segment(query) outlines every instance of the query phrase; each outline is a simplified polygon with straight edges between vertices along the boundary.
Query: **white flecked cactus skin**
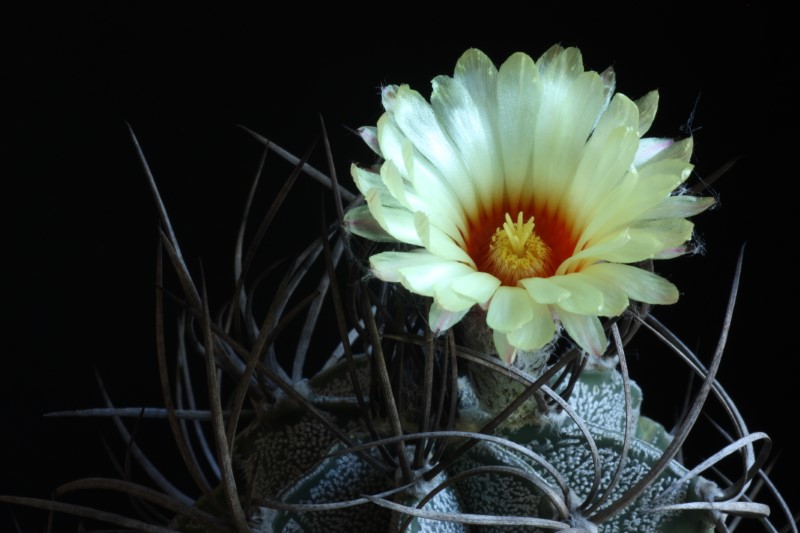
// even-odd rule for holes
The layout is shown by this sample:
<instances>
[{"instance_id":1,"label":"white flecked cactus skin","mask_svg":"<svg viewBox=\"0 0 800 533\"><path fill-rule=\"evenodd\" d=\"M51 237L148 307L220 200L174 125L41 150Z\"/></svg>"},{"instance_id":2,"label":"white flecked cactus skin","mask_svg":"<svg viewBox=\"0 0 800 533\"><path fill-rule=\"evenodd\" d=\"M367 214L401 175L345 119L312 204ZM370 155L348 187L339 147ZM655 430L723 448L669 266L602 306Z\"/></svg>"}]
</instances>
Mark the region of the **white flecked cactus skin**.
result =
<instances>
[{"instance_id":1,"label":"white flecked cactus skin","mask_svg":"<svg viewBox=\"0 0 800 533\"><path fill-rule=\"evenodd\" d=\"M394 480L380 476L373 467L354 454L333 455L343 448L318 422L295 407L285 407L287 413L295 412L273 425L264 421L251 425L239 435L235 458L245 487L253 487L254 499L262 495L300 506L356 500L363 494L376 494L396 488ZM544 494L526 480L498 473L468 475L470 471L488 466L505 466L537 477L554 488L558 485L545 468L535 460L499 442L481 442L432 481L420 481L422 492L417 485L395 496L393 501L416 506L428 491L450 478L466 473L464 480L439 492L422 508L428 511L453 514L463 513L559 519ZM584 370L572 393L568 404L585 420L600 456L600 489L608 487L619 462L626 429L624 388L621 374L615 370ZM500 428L496 435L526 448L530 453L545 461L560 474L575 507L590 494L595 474L591 450L577 424L562 416L562 420ZM702 512L649 512L652 507L702 499L697 487L706 486L698 479L683 480L687 469L673 461L634 503L600 526L600 531L706 531L712 527L711 516ZM253 516L260 531L384 531L404 521L406 517L376 505L365 504L329 511L274 510L262 506ZM655 464L670 438L662 427L638 414L642 391L631 383L634 436L620 477L605 506L619 498ZM408 526L410 531L467 531L466 524L415 517ZM331 412L332 417L349 421L349 436L360 444L371 440L354 420L358 413L348 406ZM329 369L327 386L314 391L314 395L327 396L349 380L344 363ZM484 524L482 531L531 530L526 526L495 528ZM369 357L358 359L364 375L368 375ZM577 515L560 517L570 524L580 519ZM456 446L465 439L454 438L450 446ZM380 457L374 449L369 452L376 460Z\"/></svg>"}]
</instances>

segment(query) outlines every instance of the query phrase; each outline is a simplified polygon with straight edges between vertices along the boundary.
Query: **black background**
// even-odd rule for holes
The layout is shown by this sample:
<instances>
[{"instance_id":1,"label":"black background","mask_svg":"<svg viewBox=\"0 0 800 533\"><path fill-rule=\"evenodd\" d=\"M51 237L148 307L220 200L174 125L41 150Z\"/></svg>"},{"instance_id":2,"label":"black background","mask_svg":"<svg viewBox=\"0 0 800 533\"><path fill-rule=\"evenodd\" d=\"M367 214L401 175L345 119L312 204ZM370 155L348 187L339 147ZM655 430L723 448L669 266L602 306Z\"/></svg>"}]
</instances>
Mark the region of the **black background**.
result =
<instances>
[{"instance_id":1,"label":"black background","mask_svg":"<svg viewBox=\"0 0 800 533\"><path fill-rule=\"evenodd\" d=\"M736 157L736 166L712 187L720 205L694 219L706 253L656 265L683 292L680 303L655 312L708 362L717 339L739 250L746 244L740 298L720 376L753 431L766 431L782 453L773 475L796 511L797 446L789 431L797 424L796 228L796 75L782 14L737 3L709 17L679 6L660 11L616 6L614 12L584 13L578 8L558 13L493 7L493 13L465 11L436 17L409 7L392 6L392 15L314 12L165 13L136 7L8 16L4 115L3 216L4 309L0 407L0 493L45 497L62 482L84 476L114 474L100 438L120 454L125 448L107 423L95 420L43 419L42 413L102 405L93 371L97 368L118 405L161 405L154 347L154 273L158 217L125 123L135 130L157 179L191 269L198 274L201 261L217 308L232 285L231 258L238 218L262 149L237 124L256 130L299 156L318 135L320 114L327 124L339 177L349 186L349 162L370 160L372 154L346 129L374 123L381 114L379 89L385 83L407 83L427 94L434 75L451 73L458 56L468 47L480 47L498 63L517 50L536 57L554 42L581 47L588 69L615 67L619 91L635 98L656 87L662 99L651 135L675 137L695 134L695 183ZM670 426L688 382L685 367L657 344L644 340L630 352L633 377L645 388L645 411ZM302 177L269 239L273 259L293 255L316 233L320 215L320 186ZM144 422L142 435L154 434L150 450L181 479L168 448L164 422ZM291 168L273 159L256 208L261 214ZM690 465L721 442L701 431L688 447ZM14 509L25 531L43 527L41 515ZM0 529L11 523L11 508L1 506ZM316 166L326 166L319 149L311 159Z\"/></svg>"}]
</instances>

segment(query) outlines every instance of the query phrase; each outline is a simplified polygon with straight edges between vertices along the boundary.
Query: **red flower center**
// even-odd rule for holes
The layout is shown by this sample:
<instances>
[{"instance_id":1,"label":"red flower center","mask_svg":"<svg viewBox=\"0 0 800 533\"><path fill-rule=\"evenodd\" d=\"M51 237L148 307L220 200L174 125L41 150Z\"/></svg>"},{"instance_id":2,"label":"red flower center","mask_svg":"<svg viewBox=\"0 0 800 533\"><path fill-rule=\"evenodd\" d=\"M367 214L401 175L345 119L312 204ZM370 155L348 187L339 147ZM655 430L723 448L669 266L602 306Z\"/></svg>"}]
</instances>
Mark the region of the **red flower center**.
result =
<instances>
[{"instance_id":1,"label":"red flower center","mask_svg":"<svg viewBox=\"0 0 800 533\"><path fill-rule=\"evenodd\" d=\"M535 210L531 204L518 211L516 220L512 217L507 206L503 204L490 215L483 214L476 219L469 219L469 233L465 236L466 250L480 271L489 273L498 278L504 286L516 286L519 280L534 277L549 277L553 275L560 264L575 253L576 239L572 236L572 232L563 215L550 213L544 210Z\"/></svg>"}]
</instances>

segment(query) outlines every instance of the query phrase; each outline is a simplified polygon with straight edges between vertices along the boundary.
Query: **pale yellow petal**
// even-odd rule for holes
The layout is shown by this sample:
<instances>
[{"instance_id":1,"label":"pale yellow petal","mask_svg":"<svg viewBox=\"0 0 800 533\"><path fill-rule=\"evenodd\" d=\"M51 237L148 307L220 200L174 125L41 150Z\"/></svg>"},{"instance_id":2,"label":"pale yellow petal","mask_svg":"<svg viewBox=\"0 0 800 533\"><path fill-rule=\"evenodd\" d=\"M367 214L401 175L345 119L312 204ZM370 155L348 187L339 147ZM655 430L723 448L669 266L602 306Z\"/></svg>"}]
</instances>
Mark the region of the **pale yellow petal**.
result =
<instances>
[{"instance_id":1,"label":"pale yellow petal","mask_svg":"<svg viewBox=\"0 0 800 533\"><path fill-rule=\"evenodd\" d=\"M493 95L490 101L475 101L461 83L449 77L439 76L433 80L433 91L431 97L431 103L437 120L445 135L452 141L454 153L450 156L462 160L467 172L461 177L462 187L474 187L478 203L484 210L494 202L494 193L502 193L502 167L495 140L493 121L496 114L494 108L495 103ZM468 179L472 184L465 183Z\"/></svg>"},{"instance_id":2,"label":"pale yellow petal","mask_svg":"<svg viewBox=\"0 0 800 533\"><path fill-rule=\"evenodd\" d=\"M582 269L581 265L591 264L600 261L620 263L631 263L657 257L662 251L682 245L691 238L693 225L690 221L683 219L663 219L638 221L613 233L609 233L608 238L590 246L563 262L556 272L560 274Z\"/></svg>"},{"instance_id":3,"label":"pale yellow petal","mask_svg":"<svg viewBox=\"0 0 800 533\"><path fill-rule=\"evenodd\" d=\"M377 134L378 140L383 157L386 161L393 161L401 167L398 163L403 161L402 148L403 143L407 140L394 119L394 115L390 113L384 113L379 119L377 125Z\"/></svg>"},{"instance_id":4,"label":"pale yellow petal","mask_svg":"<svg viewBox=\"0 0 800 533\"><path fill-rule=\"evenodd\" d=\"M696 215L714 205L715 201L714 197L699 197L685 195L681 196L672 196L664 199L651 209L646 212L645 216L650 219L669 218L683 218Z\"/></svg>"},{"instance_id":5,"label":"pale yellow petal","mask_svg":"<svg viewBox=\"0 0 800 533\"><path fill-rule=\"evenodd\" d=\"M599 241L607 240L609 235L614 234L624 227L636 224L638 220L652 218L650 212L663 202L682 181L689 175L691 166L679 160L666 160L642 169L641 174L634 171L628 172L620 185L602 197L598 198L593 209L585 208L582 217L587 223L578 242L577 248L582 249Z\"/></svg>"},{"instance_id":6,"label":"pale yellow petal","mask_svg":"<svg viewBox=\"0 0 800 533\"><path fill-rule=\"evenodd\" d=\"M468 310L477 303L473 298L466 297L453 289L454 278L448 278L437 283L434 288L434 299L442 308L450 311L457 312Z\"/></svg>"},{"instance_id":7,"label":"pale yellow petal","mask_svg":"<svg viewBox=\"0 0 800 533\"><path fill-rule=\"evenodd\" d=\"M540 99L538 95L540 88L538 69L530 57L522 53L515 53L502 64L498 73L496 96L499 146L502 155L507 199L512 213L519 209L519 202L524 185L530 179L529 170L534 141L530 136L531 125L535 123L539 108Z\"/></svg>"},{"instance_id":8,"label":"pale yellow petal","mask_svg":"<svg viewBox=\"0 0 800 533\"><path fill-rule=\"evenodd\" d=\"M486 103L494 100L498 71L491 59L484 53L477 49L473 48L468 50L457 60L453 78L466 89L475 103Z\"/></svg>"},{"instance_id":9,"label":"pale yellow petal","mask_svg":"<svg viewBox=\"0 0 800 533\"><path fill-rule=\"evenodd\" d=\"M429 316L429 326L432 332L436 334L440 333L449 329L461 320L465 314L469 311L469 308L456 312L450 311L440 306L434 301L430 307Z\"/></svg>"},{"instance_id":10,"label":"pale yellow petal","mask_svg":"<svg viewBox=\"0 0 800 533\"><path fill-rule=\"evenodd\" d=\"M554 276L550 278L553 284L569 292L569 296L560 300L555 304L558 308L572 313L597 315L602 312L604 301L602 292L591 284L586 278L578 273L562 276Z\"/></svg>"},{"instance_id":11,"label":"pale yellow petal","mask_svg":"<svg viewBox=\"0 0 800 533\"><path fill-rule=\"evenodd\" d=\"M541 304L552 304L557 303L565 299L570 297L570 292L565 288L552 282L557 276L547 278L530 278L520 280L520 284L524 287L533 300Z\"/></svg>"},{"instance_id":12,"label":"pale yellow petal","mask_svg":"<svg viewBox=\"0 0 800 533\"><path fill-rule=\"evenodd\" d=\"M560 321L570 338L582 349L586 352L593 355L598 356L602 355L605 351L608 344L608 340L604 332L600 321L596 316L592 316L575 314L564 311L560 311L558 314Z\"/></svg>"},{"instance_id":13,"label":"pale yellow petal","mask_svg":"<svg viewBox=\"0 0 800 533\"><path fill-rule=\"evenodd\" d=\"M349 210L345 213L344 220L344 228L349 232L364 238L380 242L399 242L384 230L375 219L367 205L360 205Z\"/></svg>"},{"instance_id":14,"label":"pale yellow petal","mask_svg":"<svg viewBox=\"0 0 800 533\"><path fill-rule=\"evenodd\" d=\"M509 342L506 334L497 330L493 330L493 338L494 344L497 354L497 356L507 364L512 364L516 355L516 350Z\"/></svg>"},{"instance_id":15,"label":"pale yellow petal","mask_svg":"<svg viewBox=\"0 0 800 533\"><path fill-rule=\"evenodd\" d=\"M470 267L454 261L445 261L441 260L437 263L409 266L398 269L401 278L400 281L404 286L413 292L426 296L434 296L436 286L441 282L448 281L453 278L465 275L472 271Z\"/></svg>"},{"instance_id":16,"label":"pale yellow petal","mask_svg":"<svg viewBox=\"0 0 800 533\"><path fill-rule=\"evenodd\" d=\"M559 72L554 76L547 76L540 70L541 81L540 108L533 137L534 147L532 159L531 178L523 189L523 195L532 197L540 209L557 210L561 204L580 160L581 153L604 101L603 81L596 72L586 72L576 77Z\"/></svg>"},{"instance_id":17,"label":"pale yellow petal","mask_svg":"<svg viewBox=\"0 0 800 533\"><path fill-rule=\"evenodd\" d=\"M575 47L565 48L558 44L555 44L542 54L536 62L539 68L541 76L559 82L565 83L570 79L579 76L584 70L581 51Z\"/></svg>"},{"instance_id":18,"label":"pale yellow petal","mask_svg":"<svg viewBox=\"0 0 800 533\"><path fill-rule=\"evenodd\" d=\"M533 318L528 322L516 330L508 333L507 338L508 342L513 346L521 350L528 351L534 350L540 348L552 340L555 334L555 324L548 306L538 304L534 302L533 311Z\"/></svg>"},{"instance_id":19,"label":"pale yellow petal","mask_svg":"<svg viewBox=\"0 0 800 533\"><path fill-rule=\"evenodd\" d=\"M628 307L630 303L626 291L621 288L617 285L605 279L593 276L589 270L591 266L579 273L587 279L592 285L596 289L602 293L603 302L599 310L596 314L599 316L613 317L621 315Z\"/></svg>"},{"instance_id":20,"label":"pale yellow petal","mask_svg":"<svg viewBox=\"0 0 800 533\"><path fill-rule=\"evenodd\" d=\"M373 189L366 197L367 203L376 220L384 230L399 241L414 245L421 246L422 242L418 236L414 222L414 214L398 205L393 207L392 203L397 203L388 192L383 193L377 189Z\"/></svg>"},{"instance_id":21,"label":"pale yellow petal","mask_svg":"<svg viewBox=\"0 0 800 533\"><path fill-rule=\"evenodd\" d=\"M638 130L640 136L644 136L650 128L654 120L658 106L659 94L657 90L653 90L635 101L639 111L639 125Z\"/></svg>"},{"instance_id":22,"label":"pale yellow petal","mask_svg":"<svg viewBox=\"0 0 800 533\"><path fill-rule=\"evenodd\" d=\"M625 96L621 94L616 94L598 121L589 142L593 140L604 142L612 132L621 127L635 131L638 129L639 113L635 103Z\"/></svg>"},{"instance_id":23,"label":"pale yellow petal","mask_svg":"<svg viewBox=\"0 0 800 533\"><path fill-rule=\"evenodd\" d=\"M645 163L640 168L646 167L647 165L652 164L669 159L676 159L688 163L692 153L693 147L693 139L690 137L674 142L659 152Z\"/></svg>"},{"instance_id":24,"label":"pale yellow petal","mask_svg":"<svg viewBox=\"0 0 800 533\"><path fill-rule=\"evenodd\" d=\"M592 275L591 266L585 268L581 271L559 276L554 276L545 280L549 285L562 291L567 295L552 303L553 307L580 314L594 314L600 316L617 316L627 308L629 302L625 292L617 284L609 282L606 278ZM538 285L545 285L545 282Z\"/></svg>"},{"instance_id":25,"label":"pale yellow petal","mask_svg":"<svg viewBox=\"0 0 800 533\"><path fill-rule=\"evenodd\" d=\"M595 213L598 199L610 194L626 176L638 146L639 139L635 131L629 127L619 127L608 134L606 138L602 140L592 138L587 145L585 153L581 161L570 189L570 204L576 211L578 224L585 225L583 219L591 213Z\"/></svg>"},{"instance_id":26,"label":"pale yellow petal","mask_svg":"<svg viewBox=\"0 0 800 533\"><path fill-rule=\"evenodd\" d=\"M431 106L420 94L406 87L400 87L394 102L394 118L401 131L422 154L433 164L452 187L465 211L476 214L479 203L475 188L469 177L468 171L452 143L442 130Z\"/></svg>"},{"instance_id":27,"label":"pale yellow petal","mask_svg":"<svg viewBox=\"0 0 800 533\"><path fill-rule=\"evenodd\" d=\"M638 170L641 182L640 186L649 194L651 195L664 197L685 181L690 175L693 166L679 159L673 158L669 159L662 159L658 161L649 162L645 165L638 167ZM659 160L659 155L654 158ZM665 151L669 151L668 147Z\"/></svg>"},{"instance_id":28,"label":"pale yellow petal","mask_svg":"<svg viewBox=\"0 0 800 533\"><path fill-rule=\"evenodd\" d=\"M391 114L385 113L380 119L378 125L378 137L386 160L380 170L380 176L387 189L409 210L440 211L453 205L453 200L448 201L450 194L444 196L440 195L436 197L437 202L431 205L424 199L427 195L419 195L426 190L416 188L413 179L413 161L408 160L407 151L413 152L413 146L400 130ZM439 182L444 180L440 176L436 176Z\"/></svg>"},{"instance_id":29,"label":"pale yellow petal","mask_svg":"<svg viewBox=\"0 0 800 533\"><path fill-rule=\"evenodd\" d=\"M413 186L422 201L428 205L423 211L431 215L435 215L436 224L442 224L442 227L455 227L464 235L467 231L467 220L464 208L451 186L442 176L437 169L414 148L407 139L402 147L402 155L406 171Z\"/></svg>"},{"instance_id":30,"label":"pale yellow petal","mask_svg":"<svg viewBox=\"0 0 800 533\"><path fill-rule=\"evenodd\" d=\"M474 272L453 281L452 287L454 291L482 305L489 301L501 283L499 279L489 273L481 272Z\"/></svg>"},{"instance_id":31,"label":"pale yellow petal","mask_svg":"<svg viewBox=\"0 0 800 533\"><path fill-rule=\"evenodd\" d=\"M376 189L386 191L388 190L383 182L379 173L374 172L369 169L360 167L355 164L351 164L351 174L360 193L365 197L373 190Z\"/></svg>"},{"instance_id":32,"label":"pale yellow petal","mask_svg":"<svg viewBox=\"0 0 800 533\"><path fill-rule=\"evenodd\" d=\"M422 207L413 190L408 190L408 187L396 166L392 161L386 161L381 167L380 176L389 192L402 206L412 212L418 210Z\"/></svg>"},{"instance_id":33,"label":"pale yellow petal","mask_svg":"<svg viewBox=\"0 0 800 533\"><path fill-rule=\"evenodd\" d=\"M427 219L455 242L459 246L464 247L463 233L452 217L443 212L440 205L424 200L410 183L402 178L400 172L392 161L386 161L381 168L381 177L392 197L396 198L398 205L417 215L424 212ZM468 257L464 253L459 257L446 257L469 262ZM428 241L420 235L423 245Z\"/></svg>"},{"instance_id":34,"label":"pale yellow petal","mask_svg":"<svg viewBox=\"0 0 800 533\"><path fill-rule=\"evenodd\" d=\"M431 223L429 218L423 212L416 212L414 216L414 223L416 232L423 246L431 252L443 258L461 262L470 266L474 269L475 265L472 259L452 237ZM460 235L456 236L460 239Z\"/></svg>"},{"instance_id":35,"label":"pale yellow petal","mask_svg":"<svg viewBox=\"0 0 800 533\"><path fill-rule=\"evenodd\" d=\"M619 250L623 249L631 240L631 232L627 227L614 233L609 234L599 241L585 245L584 249L563 261L556 270L556 275L564 275L579 270L581 265L594 263L598 261L606 260L613 255L619 255Z\"/></svg>"},{"instance_id":36,"label":"pale yellow petal","mask_svg":"<svg viewBox=\"0 0 800 533\"><path fill-rule=\"evenodd\" d=\"M381 92L381 96L382 104L385 110L390 113L394 111L394 105L397 93L400 88L396 85L387 85L382 88Z\"/></svg>"},{"instance_id":37,"label":"pale yellow petal","mask_svg":"<svg viewBox=\"0 0 800 533\"><path fill-rule=\"evenodd\" d=\"M621 263L631 263L653 258L663 250L683 244L691 238L693 224L685 219L664 219L653 221L644 221L626 229L629 240L619 247L605 252L595 259Z\"/></svg>"},{"instance_id":38,"label":"pale yellow petal","mask_svg":"<svg viewBox=\"0 0 800 533\"><path fill-rule=\"evenodd\" d=\"M517 287L500 286L496 291L489 304L487 315L487 324L493 329L508 333L517 329L533 318L533 308L534 302L524 289Z\"/></svg>"},{"instance_id":39,"label":"pale yellow petal","mask_svg":"<svg viewBox=\"0 0 800 533\"><path fill-rule=\"evenodd\" d=\"M637 222L631 226L631 244L635 243L640 236L644 239L654 238L658 241L659 250L679 245L684 243L691 239L694 225L691 221L680 218L668 218L670 219L646 220Z\"/></svg>"},{"instance_id":40,"label":"pale yellow petal","mask_svg":"<svg viewBox=\"0 0 800 533\"><path fill-rule=\"evenodd\" d=\"M654 259L670 259L678 257L687 253L693 248L688 245L682 245L665 249L657 253L654 257Z\"/></svg>"},{"instance_id":41,"label":"pale yellow petal","mask_svg":"<svg viewBox=\"0 0 800 533\"><path fill-rule=\"evenodd\" d=\"M639 148L634 159L634 165L640 167L663 152L673 144L674 144L674 140L667 138L642 138L640 142Z\"/></svg>"},{"instance_id":42,"label":"pale yellow petal","mask_svg":"<svg viewBox=\"0 0 800 533\"><path fill-rule=\"evenodd\" d=\"M414 205L420 205L416 209L423 210L435 219L436 224L443 228L456 228L464 233L466 226L466 220L459 196L437 168L422 154L402 132L394 119L393 115L386 113L378 121L378 131L379 141L387 161L384 165L393 163L402 177L408 182L416 193Z\"/></svg>"},{"instance_id":43,"label":"pale yellow petal","mask_svg":"<svg viewBox=\"0 0 800 533\"><path fill-rule=\"evenodd\" d=\"M442 259L433 255L422 249L417 249L410 252L384 252L371 256L369 260L373 272L380 280L391 282L399 282L402 277L399 270L405 267L423 265L434 265L442 262Z\"/></svg>"},{"instance_id":44,"label":"pale yellow petal","mask_svg":"<svg viewBox=\"0 0 800 533\"><path fill-rule=\"evenodd\" d=\"M658 275L634 266L623 264L602 263L588 267L586 272L616 285L627 294L630 298L641 302L653 304L672 304L678 300L679 294L675 285Z\"/></svg>"},{"instance_id":45,"label":"pale yellow petal","mask_svg":"<svg viewBox=\"0 0 800 533\"><path fill-rule=\"evenodd\" d=\"M368 147L374 151L378 156L383 157L378 140L377 128L374 126L363 126L357 129L359 135Z\"/></svg>"},{"instance_id":46,"label":"pale yellow petal","mask_svg":"<svg viewBox=\"0 0 800 533\"><path fill-rule=\"evenodd\" d=\"M604 92L604 101L594 125L592 129L596 131L597 125L605 113L614 97L614 91L616 87L616 74L612 67L607 67L600 75L603 82Z\"/></svg>"}]
</instances>

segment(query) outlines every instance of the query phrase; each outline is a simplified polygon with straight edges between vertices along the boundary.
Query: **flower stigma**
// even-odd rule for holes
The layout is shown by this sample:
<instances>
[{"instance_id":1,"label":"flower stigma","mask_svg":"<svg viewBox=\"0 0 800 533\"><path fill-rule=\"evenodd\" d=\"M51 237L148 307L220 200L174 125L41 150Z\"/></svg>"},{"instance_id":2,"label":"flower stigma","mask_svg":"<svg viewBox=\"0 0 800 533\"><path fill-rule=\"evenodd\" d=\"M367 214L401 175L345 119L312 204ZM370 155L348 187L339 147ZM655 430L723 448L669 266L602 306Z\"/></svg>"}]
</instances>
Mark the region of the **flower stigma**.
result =
<instances>
[{"instance_id":1,"label":"flower stigma","mask_svg":"<svg viewBox=\"0 0 800 533\"><path fill-rule=\"evenodd\" d=\"M516 286L518 280L535 277L548 277L552 271L552 250L534 231L535 225L533 215L525 223L523 212L519 211L516 223L507 212L504 224L496 230L490 241L487 268L507 286Z\"/></svg>"}]
</instances>

